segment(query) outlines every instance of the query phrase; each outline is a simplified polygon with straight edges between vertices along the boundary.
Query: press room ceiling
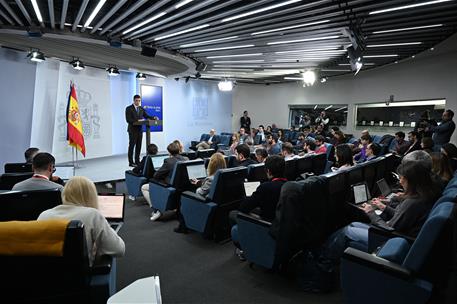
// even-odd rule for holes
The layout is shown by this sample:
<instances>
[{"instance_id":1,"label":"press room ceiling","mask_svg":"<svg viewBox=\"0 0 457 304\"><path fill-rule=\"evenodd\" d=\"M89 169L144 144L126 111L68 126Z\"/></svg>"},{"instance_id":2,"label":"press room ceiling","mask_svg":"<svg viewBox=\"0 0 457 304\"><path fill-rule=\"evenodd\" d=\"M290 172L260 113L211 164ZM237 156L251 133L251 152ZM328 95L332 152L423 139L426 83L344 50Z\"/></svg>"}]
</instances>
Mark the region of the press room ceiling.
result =
<instances>
[{"instance_id":1,"label":"press room ceiling","mask_svg":"<svg viewBox=\"0 0 457 304\"><path fill-rule=\"evenodd\" d=\"M0 0L0 45L21 50L38 48L48 56L70 61L72 57L79 57L85 64L103 68L115 64L121 69L138 71L172 77L195 77L197 64L202 63L207 66L198 76L214 79L230 78L239 81L265 83L293 81L305 70L314 69L322 78L352 73L346 48L351 45L357 45L363 55L364 69L370 69L406 59L432 48L457 31L457 0L429 1L406 1L402 0L382 1L361 0L353 1L255 0L164 0L156 1L134 0L61 0L36 0L42 18L41 23L31 0ZM141 46L151 46L158 49L156 56L152 58L140 55ZM90 17L98 5L102 7L90 22Z\"/></svg>"}]
</instances>

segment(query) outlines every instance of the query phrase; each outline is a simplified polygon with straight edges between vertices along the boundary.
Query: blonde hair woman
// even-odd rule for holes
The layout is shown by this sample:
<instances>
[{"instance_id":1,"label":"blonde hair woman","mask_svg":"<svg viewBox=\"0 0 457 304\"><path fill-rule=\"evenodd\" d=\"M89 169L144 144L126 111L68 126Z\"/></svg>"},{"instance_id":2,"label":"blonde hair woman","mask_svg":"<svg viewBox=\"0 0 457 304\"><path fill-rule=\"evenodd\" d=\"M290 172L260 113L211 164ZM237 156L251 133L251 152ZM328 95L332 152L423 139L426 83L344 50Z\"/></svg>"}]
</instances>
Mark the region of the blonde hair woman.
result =
<instances>
[{"instance_id":1,"label":"blonde hair woman","mask_svg":"<svg viewBox=\"0 0 457 304\"><path fill-rule=\"evenodd\" d=\"M84 224L84 228L90 263L92 265L96 257L103 255L123 256L125 252L125 245L123 241L110 226L106 219L98 210L98 195L94 183L85 177L79 176L75 176L67 182L62 193L63 204L42 212L37 220L54 219L58 219L79 220Z\"/></svg>"},{"instance_id":2,"label":"blonde hair woman","mask_svg":"<svg viewBox=\"0 0 457 304\"><path fill-rule=\"evenodd\" d=\"M214 176L219 169L223 169L226 168L226 163L224 157L221 153L214 153L211 157L208 166L207 171L207 175L208 175L202 182L200 181L193 180L193 184L197 185L201 182L201 186L196 190L197 195L198 194L206 197L209 193Z\"/></svg>"}]
</instances>

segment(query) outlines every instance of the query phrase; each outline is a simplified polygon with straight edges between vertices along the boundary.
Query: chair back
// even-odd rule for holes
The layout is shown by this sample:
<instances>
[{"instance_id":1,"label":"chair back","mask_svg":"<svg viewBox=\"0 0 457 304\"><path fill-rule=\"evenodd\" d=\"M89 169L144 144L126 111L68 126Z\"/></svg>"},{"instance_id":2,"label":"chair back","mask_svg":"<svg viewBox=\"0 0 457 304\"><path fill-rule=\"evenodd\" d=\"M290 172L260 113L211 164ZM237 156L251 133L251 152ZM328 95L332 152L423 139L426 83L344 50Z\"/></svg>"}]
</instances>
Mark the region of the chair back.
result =
<instances>
[{"instance_id":1,"label":"chair back","mask_svg":"<svg viewBox=\"0 0 457 304\"><path fill-rule=\"evenodd\" d=\"M211 157L216 151L214 150L216 149L206 149L202 150L198 150L197 153L197 158L201 158L202 159Z\"/></svg>"},{"instance_id":2,"label":"chair back","mask_svg":"<svg viewBox=\"0 0 457 304\"><path fill-rule=\"evenodd\" d=\"M33 176L33 172L28 172L24 173L5 173L0 176L0 190L11 190L15 184L25 180L32 177Z\"/></svg>"},{"instance_id":3,"label":"chair back","mask_svg":"<svg viewBox=\"0 0 457 304\"><path fill-rule=\"evenodd\" d=\"M403 262L403 266L422 277L427 277L433 281L439 278L440 274L451 265L452 256L455 252L455 248L452 248L452 244L454 244L455 240L452 235L455 228L453 221L455 220L454 210L455 204L451 202L443 202L435 207L430 213Z\"/></svg>"},{"instance_id":4,"label":"chair back","mask_svg":"<svg viewBox=\"0 0 457 304\"><path fill-rule=\"evenodd\" d=\"M285 176L288 181L295 181L298 175L297 172L297 168L296 163L297 165L297 159L291 159L286 161L285 162Z\"/></svg>"},{"instance_id":5,"label":"chair back","mask_svg":"<svg viewBox=\"0 0 457 304\"><path fill-rule=\"evenodd\" d=\"M268 180L267 174L266 172L264 163L260 163L258 164L253 164L248 166L247 175L247 180L250 181L258 181L263 182L267 180Z\"/></svg>"},{"instance_id":6,"label":"chair back","mask_svg":"<svg viewBox=\"0 0 457 304\"><path fill-rule=\"evenodd\" d=\"M4 168L4 172L7 173L20 173L33 172L32 165L31 163L5 163Z\"/></svg>"},{"instance_id":7,"label":"chair back","mask_svg":"<svg viewBox=\"0 0 457 304\"><path fill-rule=\"evenodd\" d=\"M155 170L152 158L154 156L148 156L146 159L142 172L144 177L149 178L147 179L153 178L155 171Z\"/></svg>"},{"instance_id":8,"label":"chair back","mask_svg":"<svg viewBox=\"0 0 457 304\"><path fill-rule=\"evenodd\" d=\"M350 189L350 186L364 181L363 170L364 172L364 166L362 165L356 165L346 170L344 170L347 176L346 181L346 185L347 189Z\"/></svg>"},{"instance_id":9,"label":"chair back","mask_svg":"<svg viewBox=\"0 0 457 304\"><path fill-rule=\"evenodd\" d=\"M297 175L302 175L300 174L306 173L313 172L313 167L314 155L309 155L311 156L307 156L299 158L296 161L296 165Z\"/></svg>"},{"instance_id":10,"label":"chair back","mask_svg":"<svg viewBox=\"0 0 457 304\"><path fill-rule=\"evenodd\" d=\"M230 146L231 135L220 135L220 141L219 143L226 147Z\"/></svg>"},{"instance_id":11,"label":"chair back","mask_svg":"<svg viewBox=\"0 0 457 304\"><path fill-rule=\"evenodd\" d=\"M377 180L376 179L376 167L378 162L383 160L374 159L374 160L369 161L362 164L363 172L363 176L372 194L373 192L376 188L375 185Z\"/></svg>"},{"instance_id":12,"label":"chair back","mask_svg":"<svg viewBox=\"0 0 457 304\"><path fill-rule=\"evenodd\" d=\"M325 154L317 154L312 156L313 158L313 163L312 161L313 168L312 170L315 175L319 175L324 174L327 162L327 155Z\"/></svg>"},{"instance_id":13,"label":"chair back","mask_svg":"<svg viewBox=\"0 0 457 304\"><path fill-rule=\"evenodd\" d=\"M236 167L234 168L221 169L216 172L213 182L212 182L210 191L206 199L220 205L243 199L245 196L244 182L247 176L247 167Z\"/></svg>"},{"instance_id":14,"label":"chair back","mask_svg":"<svg viewBox=\"0 0 457 304\"><path fill-rule=\"evenodd\" d=\"M0 193L0 221L25 221L36 220L43 211L50 209L62 204L61 193L57 188L52 190L19 191L15 191Z\"/></svg>"},{"instance_id":15,"label":"chair back","mask_svg":"<svg viewBox=\"0 0 457 304\"><path fill-rule=\"evenodd\" d=\"M333 145L329 143L324 143L326 147L326 152L327 160L333 161L335 150L335 149L334 145Z\"/></svg>"},{"instance_id":16,"label":"chair back","mask_svg":"<svg viewBox=\"0 0 457 304\"><path fill-rule=\"evenodd\" d=\"M88 250L87 250L83 224L79 221L71 221L68 225L65 234L63 249L63 256L15 255L0 255L0 267L4 276L8 278L2 285L2 299L6 303L89 303L89 287L90 279ZM5 233L1 228L0 233ZM11 234L13 232L9 231L7 233ZM42 237L46 239L46 234Z\"/></svg>"},{"instance_id":17,"label":"chair back","mask_svg":"<svg viewBox=\"0 0 457 304\"><path fill-rule=\"evenodd\" d=\"M187 171L187 166L204 164L204 160L200 159L193 160L185 161L180 161L176 162L170 180L170 185L180 192L192 189L192 185L190 182L189 177Z\"/></svg>"},{"instance_id":18,"label":"chair back","mask_svg":"<svg viewBox=\"0 0 457 304\"><path fill-rule=\"evenodd\" d=\"M378 135L374 135L372 136L372 140L374 143L378 143L379 144L381 142L382 136Z\"/></svg>"}]
</instances>

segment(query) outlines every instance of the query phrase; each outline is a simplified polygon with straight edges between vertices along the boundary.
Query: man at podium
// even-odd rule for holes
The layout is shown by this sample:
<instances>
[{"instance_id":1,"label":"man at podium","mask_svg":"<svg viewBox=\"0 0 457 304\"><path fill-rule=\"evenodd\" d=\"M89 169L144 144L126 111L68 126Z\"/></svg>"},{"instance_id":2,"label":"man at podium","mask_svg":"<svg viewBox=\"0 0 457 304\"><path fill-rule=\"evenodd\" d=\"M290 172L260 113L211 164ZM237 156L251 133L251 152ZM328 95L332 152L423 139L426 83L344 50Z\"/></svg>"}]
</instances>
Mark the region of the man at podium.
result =
<instances>
[{"instance_id":1,"label":"man at podium","mask_svg":"<svg viewBox=\"0 0 457 304\"><path fill-rule=\"evenodd\" d=\"M141 120L148 119L156 120L159 118L148 115L143 107L141 107L141 95L134 95L133 100L133 104L127 107L126 106L125 114L128 125L129 142L128 153L129 166L134 167L140 163L140 157L142 141L142 125L134 124ZM135 161L133 161L133 152L135 148Z\"/></svg>"}]
</instances>

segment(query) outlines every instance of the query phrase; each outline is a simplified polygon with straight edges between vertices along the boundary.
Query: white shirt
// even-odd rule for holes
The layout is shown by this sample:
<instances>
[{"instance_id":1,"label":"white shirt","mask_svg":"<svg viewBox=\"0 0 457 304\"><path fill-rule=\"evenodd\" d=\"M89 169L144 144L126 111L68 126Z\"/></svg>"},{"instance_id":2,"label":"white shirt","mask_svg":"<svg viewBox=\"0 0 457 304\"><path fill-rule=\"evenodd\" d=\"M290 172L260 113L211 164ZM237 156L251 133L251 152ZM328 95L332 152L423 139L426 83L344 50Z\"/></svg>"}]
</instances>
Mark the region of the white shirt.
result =
<instances>
[{"instance_id":1,"label":"white shirt","mask_svg":"<svg viewBox=\"0 0 457 304\"><path fill-rule=\"evenodd\" d=\"M102 255L123 256L125 252L125 246L124 242L111 227L105 218L97 209L75 205L60 205L43 212L39 215L38 220L52 219L61 218L71 220L80 220L84 225L84 230L89 256L90 265L92 265L96 257Z\"/></svg>"}]
</instances>

